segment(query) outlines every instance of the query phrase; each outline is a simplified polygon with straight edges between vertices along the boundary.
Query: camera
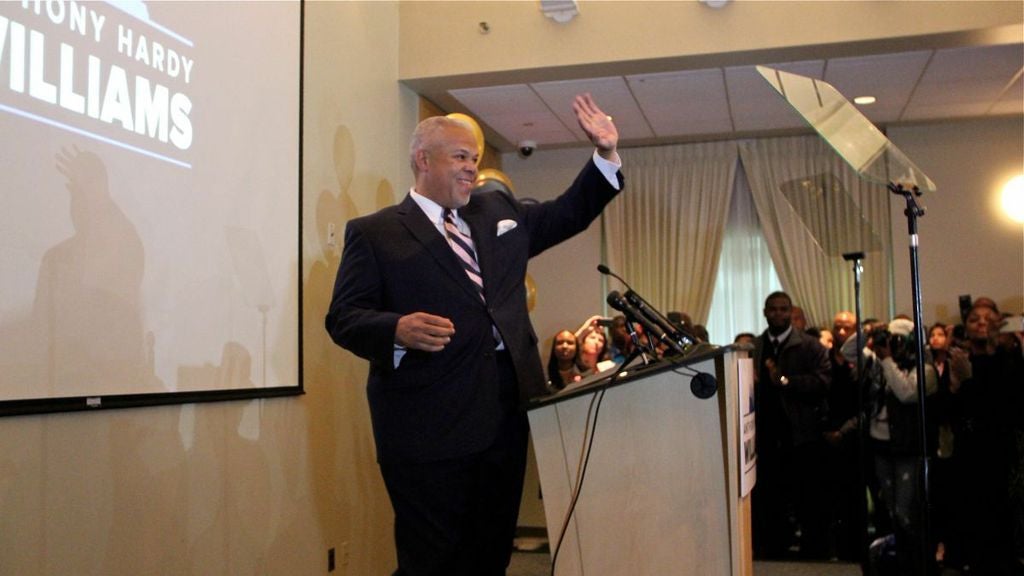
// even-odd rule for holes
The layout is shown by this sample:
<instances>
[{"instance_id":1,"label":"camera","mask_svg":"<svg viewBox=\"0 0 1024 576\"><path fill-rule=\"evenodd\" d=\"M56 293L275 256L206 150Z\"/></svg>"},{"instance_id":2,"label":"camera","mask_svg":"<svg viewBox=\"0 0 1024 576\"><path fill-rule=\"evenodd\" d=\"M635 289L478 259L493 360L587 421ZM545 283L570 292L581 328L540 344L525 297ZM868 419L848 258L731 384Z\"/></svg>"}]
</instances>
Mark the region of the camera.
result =
<instances>
[{"instance_id":1,"label":"camera","mask_svg":"<svg viewBox=\"0 0 1024 576\"><path fill-rule=\"evenodd\" d=\"M530 140L523 140L518 143L518 149L520 156L525 158L531 156L535 150L537 146L536 141Z\"/></svg>"},{"instance_id":2,"label":"camera","mask_svg":"<svg viewBox=\"0 0 1024 576\"><path fill-rule=\"evenodd\" d=\"M961 323L966 323L966 319L969 313L972 306L972 297L969 295L960 295L958 299L959 310L961 319Z\"/></svg>"},{"instance_id":3,"label":"camera","mask_svg":"<svg viewBox=\"0 0 1024 576\"><path fill-rule=\"evenodd\" d=\"M916 364L916 350L914 343L913 335L894 334L884 326L872 331L869 336L873 349L883 348L887 348L892 358L900 368L908 369Z\"/></svg>"}]
</instances>

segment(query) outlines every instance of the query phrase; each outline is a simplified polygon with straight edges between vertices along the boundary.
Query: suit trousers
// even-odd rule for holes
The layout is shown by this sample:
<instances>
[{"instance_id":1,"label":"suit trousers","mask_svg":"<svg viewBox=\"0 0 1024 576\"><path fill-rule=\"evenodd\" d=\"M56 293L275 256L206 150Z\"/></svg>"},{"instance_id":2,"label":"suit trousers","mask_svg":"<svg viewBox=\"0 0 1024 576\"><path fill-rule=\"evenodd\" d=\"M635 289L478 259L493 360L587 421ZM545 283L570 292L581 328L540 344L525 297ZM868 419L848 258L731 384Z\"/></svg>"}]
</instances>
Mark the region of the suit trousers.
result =
<instances>
[{"instance_id":1,"label":"suit trousers","mask_svg":"<svg viewBox=\"0 0 1024 576\"><path fill-rule=\"evenodd\" d=\"M515 370L508 352L496 352L494 358L497 363L503 415L503 421L495 441L482 452L447 460L424 462L381 460L380 467L395 513L395 537L398 559L398 569L393 576L503 576L510 561L525 472L528 433L528 419L518 406L519 396ZM480 385L496 385L483 381Z\"/></svg>"}]
</instances>

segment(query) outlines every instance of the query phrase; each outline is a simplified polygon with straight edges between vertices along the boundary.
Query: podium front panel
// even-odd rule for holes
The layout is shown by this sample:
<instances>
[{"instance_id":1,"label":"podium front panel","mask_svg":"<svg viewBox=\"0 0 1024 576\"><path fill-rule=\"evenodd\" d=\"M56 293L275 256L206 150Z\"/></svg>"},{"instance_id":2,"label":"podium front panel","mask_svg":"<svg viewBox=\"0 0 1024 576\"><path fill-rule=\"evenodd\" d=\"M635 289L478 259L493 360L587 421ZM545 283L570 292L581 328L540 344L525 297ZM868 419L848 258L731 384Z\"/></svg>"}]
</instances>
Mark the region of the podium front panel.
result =
<instances>
[{"instance_id":1,"label":"podium front panel","mask_svg":"<svg viewBox=\"0 0 1024 576\"><path fill-rule=\"evenodd\" d=\"M735 367L734 352L727 352L689 365L675 367L605 389L598 409L597 404L601 392L574 396L528 412L541 482L550 546L554 552L579 474L581 459L596 412L596 427L583 487L557 559L555 575L631 576L664 575L736 576L744 572L740 567L740 546L732 535L738 532L737 514L735 450L730 450L735 419L728 416L735 410L734 393L724 394L735 386L734 370L723 369L727 365ZM715 376L719 384L717 394L709 399L699 399L691 392L690 379L697 371Z\"/></svg>"}]
</instances>

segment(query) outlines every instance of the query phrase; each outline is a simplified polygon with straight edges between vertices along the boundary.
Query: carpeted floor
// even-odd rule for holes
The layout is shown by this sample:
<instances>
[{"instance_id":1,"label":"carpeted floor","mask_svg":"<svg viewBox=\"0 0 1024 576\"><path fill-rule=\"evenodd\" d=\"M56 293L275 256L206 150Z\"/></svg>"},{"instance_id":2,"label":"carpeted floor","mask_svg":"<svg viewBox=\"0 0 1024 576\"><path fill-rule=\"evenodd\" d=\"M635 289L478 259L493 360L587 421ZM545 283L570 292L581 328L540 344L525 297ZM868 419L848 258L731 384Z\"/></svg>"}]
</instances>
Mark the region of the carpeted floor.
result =
<instances>
[{"instance_id":1,"label":"carpeted floor","mask_svg":"<svg viewBox=\"0 0 1024 576\"><path fill-rule=\"evenodd\" d=\"M550 554L546 533L541 529L521 529L515 541L515 549L506 576L550 576L551 569ZM791 562L757 561L754 565L754 576L862 576L861 567L857 564L829 562Z\"/></svg>"},{"instance_id":2,"label":"carpeted floor","mask_svg":"<svg viewBox=\"0 0 1024 576\"><path fill-rule=\"evenodd\" d=\"M860 566L853 564L787 562L754 562L754 576L861 576ZM550 556L546 548L540 552L514 552L508 571L506 576L549 576L551 568L550 561Z\"/></svg>"}]
</instances>

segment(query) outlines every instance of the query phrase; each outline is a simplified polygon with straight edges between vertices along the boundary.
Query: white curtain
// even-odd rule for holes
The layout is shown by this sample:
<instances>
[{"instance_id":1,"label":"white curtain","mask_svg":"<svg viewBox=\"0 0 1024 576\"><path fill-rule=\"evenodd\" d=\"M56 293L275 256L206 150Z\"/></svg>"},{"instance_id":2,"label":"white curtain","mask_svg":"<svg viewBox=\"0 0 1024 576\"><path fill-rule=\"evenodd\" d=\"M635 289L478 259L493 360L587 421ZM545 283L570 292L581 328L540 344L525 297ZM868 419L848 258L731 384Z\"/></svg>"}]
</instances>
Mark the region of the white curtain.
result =
<instances>
[{"instance_id":1,"label":"white curtain","mask_svg":"<svg viewBox=\"0 0 1024 576\"><path fill-rule=\"evenodd\" d=\"M707 324L710 342L722 345L731 343L736 335L742 332L760 333L764 329L763 303L768 294L781 289L781 283L776 272L764 237L746 176L742 168L737 171L736 181L729 213L710 313Z\"/></svg>"},{"instance_id":2,"label":"white curtain","mask_svg":"<svg viewBox=\"0 0 1024 576\"><path fill-rule=\"evenodd\" d=\"M829 324L837 311L854 309L854 278L852 264L842 259L844 253L865 252L864 271L862 278L862 299L864 316L891 317L892 290L891 273L892 251L889 194L885 187L864 181L818 136L744 140L739 145L740 154L770 253L783 286L796 304L804 308L811 325Z\"/></svg>"},{"instance_id":3,"label":"white curtain","mask_svg":"<svg viewBox=\"0 0 1024 576\"><path fill-rule=\"evenodd\" d=\"M703 323L708 316L737 164L736 142L730 141L620 150L624 165L628 167L626 191L604 211L606 262L610 268L629 281L632 287L654 306L664 312L679 311L688 313L695 323Z\"/></svg>"}]
</instances>

